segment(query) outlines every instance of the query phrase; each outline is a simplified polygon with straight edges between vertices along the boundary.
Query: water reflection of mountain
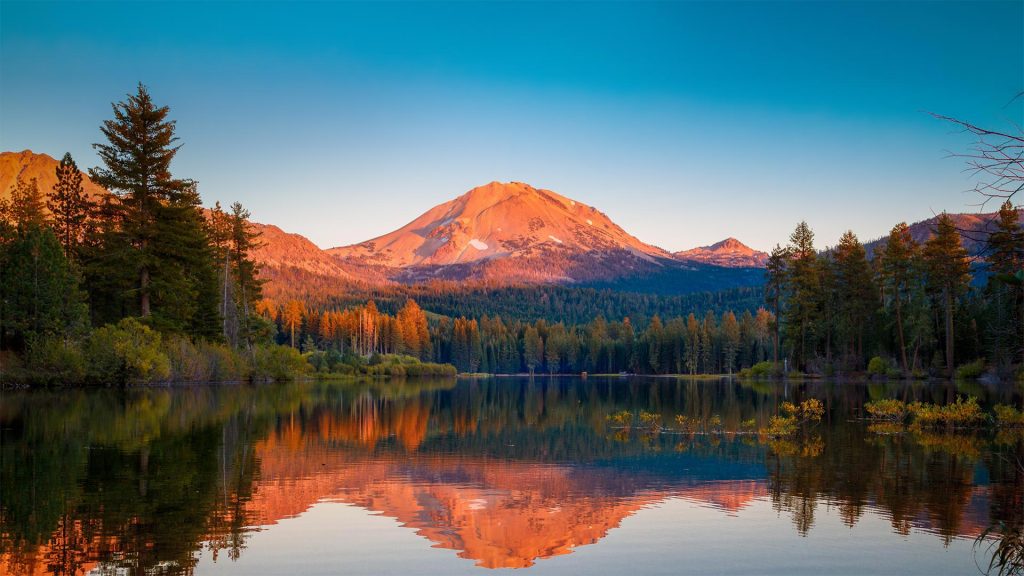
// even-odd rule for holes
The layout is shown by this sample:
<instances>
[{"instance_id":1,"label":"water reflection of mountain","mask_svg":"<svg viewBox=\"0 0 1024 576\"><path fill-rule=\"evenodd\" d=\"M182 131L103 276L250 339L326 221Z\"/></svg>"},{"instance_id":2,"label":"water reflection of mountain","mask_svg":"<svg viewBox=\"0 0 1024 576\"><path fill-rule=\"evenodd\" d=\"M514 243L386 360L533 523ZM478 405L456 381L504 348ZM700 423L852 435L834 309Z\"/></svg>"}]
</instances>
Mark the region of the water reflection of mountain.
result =
<instances>
[{"instance_id":1,"label":"water reflection of mountain","mask_svg":"<svg viewBox=\"0 0 1024 576\"><path fill-rule=\"evenodd\" d=\"M947 538L976 535L994 519L1020 522L1022 480L1002 456L1021 453L1021 440L974 437L956 440L874 435L856 418L865 399L881 395L931 399L951 392L920 387L886 389L853 385L749 386L726 382L656 380L621 381L542 379L345 385L296 384L284 386L8 394L1 404L0 573L82 573L99 563L133 572L158 567L164 572L190 573L200 547L233 557L243 554L248 530L300 514L323 499L348 503L394 518L431 542L485 567L519 567L596 542L636 511L669 498L684 498L740 517L751 500L764 499L791 517L798 533L812 531L818 506L837 507L845 522L852 525L869 509L888 516L896 533L922 528ZM821 399L828 409L826 422L810 436L791 442L762 442L748 435L719 437L625 433L608 428L606 416L620 410L650 410L669 423L676 413L697 417L720 415L727 430L736 430L744 419L764 422L783 398L798 400L808 395ZM1008 392L983 391L989 401L1006 401Z\"/></svg>"},{"instance_id":2,"label":"water reflection of mountain","mask_svg":"<svg viewBox=\"0 0 1024 576\"><path fill-rule=\"evenodd\" d=\"M634 511L670 497L682 497L734 512L754 498L767 494L763 467L686 455L663 458L673 462L647 471L639 459L636 466L615 467L604 463L581 466L500 459L451 453L403 454L401 450L383 450L367 453L344 450L315 440L301 447L287 441L291 434L288 429L257 444L256 453L261 464L260 476L247 509L252 520L263 525L300 514L318 501L328 500L348 503L395 518L438 546L458 551L460 555L488 568L531 566L535 560L567 553L577 546L595 543Z\"/></svg>"}]
</instances>

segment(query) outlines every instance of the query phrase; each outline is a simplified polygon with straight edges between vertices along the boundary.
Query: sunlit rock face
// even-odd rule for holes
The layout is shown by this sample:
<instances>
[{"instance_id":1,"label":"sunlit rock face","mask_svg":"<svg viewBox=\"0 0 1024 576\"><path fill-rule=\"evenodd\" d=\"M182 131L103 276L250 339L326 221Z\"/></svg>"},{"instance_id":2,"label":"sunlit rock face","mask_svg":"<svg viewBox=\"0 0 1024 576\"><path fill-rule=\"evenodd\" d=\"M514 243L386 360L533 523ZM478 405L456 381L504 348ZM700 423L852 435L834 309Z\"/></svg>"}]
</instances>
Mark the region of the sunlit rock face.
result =
<instances>
[{"instance_id":1,"label":"sunlit rock face","mask_svg":"<svg viewBox=\"0 0 1024 576\"><path fill-rule=\"evenodd\" d=\"M582 252L618 249L631 250L639 254L663 257L670 256L665 251L637 240L595 208L567 198L549 190L538 189L521 182L502 183L492 182L471 190L451 201L438 205L398 230L360 244L332 249L332 253L346 257L367 259L395 267L418 265L447 265L508 256L523 256L562 251Z\"/></svg>"},{"instance_id":2,"label":"sunlit rock face","mask_svg":"<svg viewBox=\"0 0 1024 576\"><path fill-rule=\"evenodd\" d=\"M58 160L46 154L35 153L29 149L19 152L0 152L0 199L8 199L12 188L19 178L27 182L35 178L39 192L45 196L50 194L57 182L56 169L59 164ZM83 171L82 185L83 191L92 198L99 198L108 193L106 189L96 184Z\"/></svg>"},{"instance_id":3,"label":"sunlit rock face","mask_svg":"<svg viewBox=\"0 0 1024 576\"><path fill-rule=\"evenodd\" d=\"M363 243L327 250L348 262L381 266L394 270L393 277L405 281L435 278L475 278L499 282L534 281L573 281L615 277L674 264L672 255L661 248L644 243L626 232L596 208L543 189L519 182L493 182L475 188L452 200L434 207L400 229Z\"/></svg>"}]
</instances>

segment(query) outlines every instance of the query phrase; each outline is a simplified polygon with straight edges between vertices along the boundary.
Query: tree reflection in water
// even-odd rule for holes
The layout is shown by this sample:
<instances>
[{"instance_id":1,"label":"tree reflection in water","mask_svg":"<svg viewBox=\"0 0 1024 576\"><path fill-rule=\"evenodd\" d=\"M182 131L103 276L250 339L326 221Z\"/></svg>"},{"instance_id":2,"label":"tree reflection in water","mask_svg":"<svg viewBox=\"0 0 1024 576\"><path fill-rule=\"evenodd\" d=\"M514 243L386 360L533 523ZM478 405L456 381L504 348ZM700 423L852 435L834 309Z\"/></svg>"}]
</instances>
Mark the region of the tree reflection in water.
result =
<instances>
[{"instance_id":1,"label":"tree reflection in water","mask_svg":"<svg viewBox=\"0 0 1024 576\"><path fill-rule=\"evenodd\" d=\"M81 574L98 566L130 572L192 573L200 551L230 558L242 556L251 531L300 514L323 498L346 502L396 518L419 535L485 567L522 567L597 541L637 509L670 498L685 498L734 513L759 498L790 516L799 535L813 531L819 504L836 505L844 522L853 527L868 510L888 516L895 534L930 530L947 542L957 537L976 537L993 525L1002 542L1020 542L1024 485L1020 469L1009 464L1024 453L1021 431L962 435L910 433L863 421L865 401L881 398L946 402L958 392L948 386L832 383L776 384L681 379L495 379L342 383L294 383L289 385L6 393L0 403L0 572L7 574ZM765 426L783 401L799 402L813 397L823 402L824 420L806 434L769 440L741 431ZM661 422L716 422L722 433L690 434L621 430L609 425L608 416L625 410ZM985 405L1021 402L1014 390L975 390Z\"/></svg>"}]
</instances>

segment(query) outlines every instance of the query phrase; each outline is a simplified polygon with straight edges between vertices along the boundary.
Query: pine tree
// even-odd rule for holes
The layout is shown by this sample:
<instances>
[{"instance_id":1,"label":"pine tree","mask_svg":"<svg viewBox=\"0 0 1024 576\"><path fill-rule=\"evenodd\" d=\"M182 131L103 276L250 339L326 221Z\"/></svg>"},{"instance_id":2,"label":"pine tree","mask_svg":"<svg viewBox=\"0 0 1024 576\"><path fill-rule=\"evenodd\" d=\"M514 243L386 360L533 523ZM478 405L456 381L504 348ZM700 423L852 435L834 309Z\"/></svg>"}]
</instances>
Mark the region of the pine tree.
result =
<instances>
[{"instance_id":1,"label":"pine tree","mask_svg":"<svg viewBox=\"0 0 1024 576\"><path fill-rule=\"evenodd\" d=\"M656 374L662 372L663 362L661 353L663 334L664 331L662 323L659 317L655 315L649 324L645 335L647 360L648 366L646 368L652 373Z\"/></svg>"},{"instance_id":2,"label":"pine tree","mask_svg":"<svg viewBox=\"0 0 1024 576\"><path fill-rule=\"evenodd\" d=\"M699 366L701 341L700 332L700 325L694 314L690 313L686 320L686 360L685 362L688 372L692 375L697 373Z\"/></svg>"},{"instance_id":3,"label":"pine tree","mask_svg":"<svg viewBox=\"0 0 1024 576\"><path fill-rule=\"evenodd\" d=\"M892 228L879 260L879 274L883 290L883 303L892 307L895 313L895 322L901 363L904 374L908 374L910 369L907 357L906 330L903 309L910 295L912 280L914 276L914 259L919 247L911 236L909 228L904 221Z\"/></svg>"},{"instance_id":4,"label":"pine tree","mask_svg":"<svg viewBox=\"0 0 1024 576\"><path fill-rule=\"evenodd\" d=\"M765 302L769 307L774 317L772 329L773 335L773 361L778 364L781 341L781 326L780 322L782 302L786 285L786 274L789 255L786 249L776 245L772 251L766 265Z\"/></svg>"},{"instance_id":5,"label":"pine tree","mask_svg":"<svg viewBox=\"0 0 1024 576\"><path fill-rule=\"evenodd\" d=\"M82 175L70 153L66 153L56 168L57 181L53 188L52 194L48 200L47 206L53 218L55 232L64 248L65 256L71 260L77 260L79 255L79 246L85 234L88 219L93 210L92 203L82 189Z\"/></svg>"},{"instance_id":6,"label":"pine tree","mask_svg":"<svg viewBox=\"0 0 1024 576\"><path fill-rule=\"evenodd\" d=\"M538 331L534 326L530 326L525 329L523 340L523 348L524 362L532 376L536 367L541 364L543 357L543 343Z\"/></svg>"},{"instance_id":7,"label":"pine tree","mask_svg":"<svg viewBox=\"0 0 1024 576\"><path fill-rule=\"evenodd\" d=\"M252 253L262 245L260 241L261 233L254 229L250 222L250 212L238 202L234 202L231 207L230 219L231 229L231 256L237 289L237 315L240 319L240 334L247 347L251 347L254 336L252 325L256 304L262 297L263 282L259 277L260 268ZM419 334L422 342L425 328Z\"/></svg>"},{"instance_id":8,"label":"pine tree","mask_svg":"<svg viewBox=\"0 0 1024 576\"><path fill-rule=\"evenodd\" d=\"M166 225L161 226L161 218L167 215L180 215L180 209L165 210L168 204L188 205L196 197L193 182L172 178L170 163L180 148L175 135L175 122L167 120L169 108L156 106L146 88L140 82L136 94L128 96L127 101L112 104L114 119L105 121L101 129L107 140L106 144L97 143L93 145L105 166L89 170L93 181L118 195L118 209L121 213L121 231L133 252L131 260L135 265L135 281L129 290L137 294L139 314L146 319L153 313L154 274L164 273L165 279L173 277L176 270L165 270L167 252L159 246L161 235L168 232ZM179 222L187 226L188 218L180 218ZM167 281L162 289L171 289Z\"/></svg>"},{"instance_id":9,"label":"pine tree","mask_svg":"<svg viewBox=\"0 0 1024 576\"><path fill-rule=\"evenodd\" d=\"M951 217L944 212L938 219L935 235L927 241L924 247L924 258L927 268L928 280L931 291L939 297L945 321L945 345L946 367L948 375L952 377L955 365L954 348L954 313L957 300L967 290L970 280L970 269L966 250L962 247L960 236Z\"/></svg>"},{"instance_id":10,"label":"pine tree","mask_svg":"<svg viewBox=\"0 0 1024 576\"><path fill-rule=\"evenodd\" d=\"M0 251L0 266L4 271L0 285L0 317L3 321L2 332L5 340L13 338L16 347L21 347L33 335L48 337L68 337L86 325L86 305L75 274L64 255L61 244L50 229L31 224L20 229L13 239L6 243Z\"/></svg>"},{"instance_id":11,"label":"pine tree","mask_svg":"<svg viewBox=\"0 0 1024 576\"><path fill-rule=\"evenodd\" d=\"M209 340L219 340L222 336L222 323L220 317L220 288L216 272L214 251L207 232L207 224L201 209L199 196L193 186L156 207L155 236L149 244L149 252L158 264L149 275L151 299L154 309L150 319L153 326L159 329L183 332Z\"/></svg>"},{"instance_id":12,"label":"pine tree","mask_svg":"<svg viewBox=\"0 0 1024 576\"><path fill-rule=\"evenodd\" d=\"M866 251L852 231L847 231L841 238L839 243L833 253L837 295L838 315L837 329L839 333L846 341L848 355L855 358L859 367L864 355L864 336L872 322L872 317L876 308L877 292L872 275L871 268L866 256Z\"/></svg>"},{"instance_id":13,"label":"pine tree","mask_svg":"<svg viewBox=\"0 0 1024 576\"><path fill-rule=\"evenodd\" d=\"M788 250L789 257L787 266L785 295L784 326L788 340L793 348L794 360L797 367L804 369L815 348L815 327L820 319L819 293L821 286L820 269L814 243L814 235L806 222L800 222L791 235Z\"/></svg>"},{"instance_id":14,"label":"pine tree","mask_svg":"<svg viewBox=\"0 0 1024 576\"><path fill-rule=\"evenodd\" d=\"M989 254L988 259L992 275L989 281L989 293L995 302L997 318L1006 315L1005 322L997 322L1006 326L997 329L998 333L994 335L996 347L1002 347L1005 340L1007 348L1019 347L1019 351L1024 355L1024 234L1018 222L1018 212L1008 199L1000 208L996 222L996 230L990 235L988 244Z\"/></svg>"},{"instance_id":15,"label":"pine tree","mask_svg":"<svg viewBox=\"0 0 1024 576\"><path fill-rule=\"evenodd\" d=\"M995 229L989 238L988 244L989 252L988 260L990 264L992 273L996 275L1013 275L1024 269L1024 234L1018 222L1018 212L1008 199L1000 208L995 224Z\"/></svg>"},{"instance_id":16,"label":"pine tree","mask_svg":"<svg viewBox=\"0 0 1024 576\"><path fill-rule=\"evenodd\" d=\"M35 178L26 181L19 175L10 191L10 200L0 204L0 217L11 226L18 230L25 231L32 228L41 228L48 225L48 220L45 208L45 202L40 192Z\"/></svg>"},{"instance_id":17,"label":"pine tree","mask_svg":"<svg viewBox=\"0 0 1024 576\"><path fill-rule=\"evenodd\" d=\"M730 311L723 314L721 328L723 347L723 360L727 374L732 374L741 341L740 336L740 326L733 311Z\"/></svg>"}]
</instances>

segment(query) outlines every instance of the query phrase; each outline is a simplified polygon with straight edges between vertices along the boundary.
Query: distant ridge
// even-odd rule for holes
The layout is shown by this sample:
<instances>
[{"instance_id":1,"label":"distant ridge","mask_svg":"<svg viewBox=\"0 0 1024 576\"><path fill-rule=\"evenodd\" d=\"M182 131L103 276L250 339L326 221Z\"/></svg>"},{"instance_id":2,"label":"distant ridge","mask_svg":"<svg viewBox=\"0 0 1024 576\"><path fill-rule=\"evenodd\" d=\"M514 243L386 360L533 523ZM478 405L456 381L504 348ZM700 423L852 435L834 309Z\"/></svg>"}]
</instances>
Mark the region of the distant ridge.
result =
<instances>
[{"instance_id":1,"label":"distant ridge","mask_svg":"<svg viewBox=\"0 0 1024 576\"><path fill-rule=\"evenodd\" d=\"M733 237L730 237L709 246L704 246L684 251L677 252L673 255L678 259L699 262L727 267L764 267L768 259L768 254L752 249Z\"/></svg>"}]
</instances>

